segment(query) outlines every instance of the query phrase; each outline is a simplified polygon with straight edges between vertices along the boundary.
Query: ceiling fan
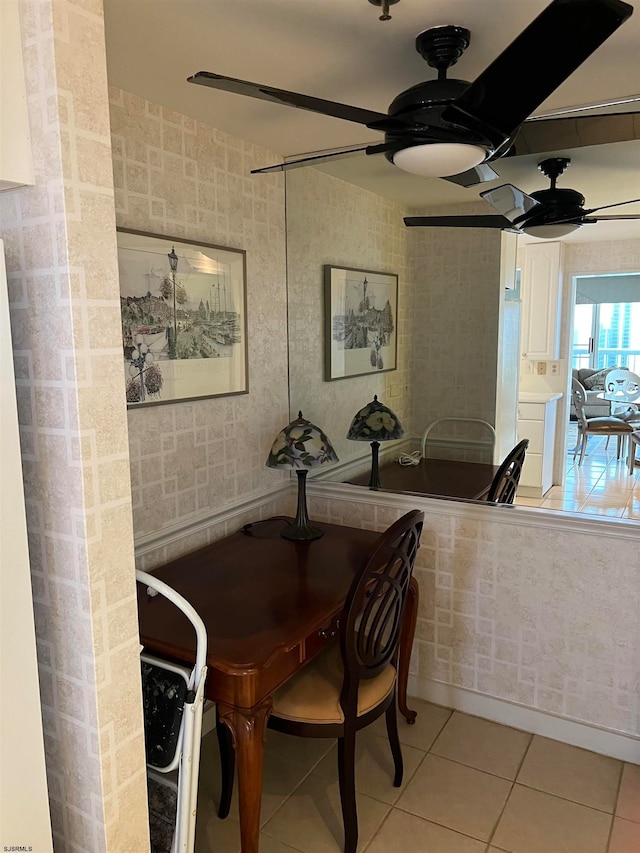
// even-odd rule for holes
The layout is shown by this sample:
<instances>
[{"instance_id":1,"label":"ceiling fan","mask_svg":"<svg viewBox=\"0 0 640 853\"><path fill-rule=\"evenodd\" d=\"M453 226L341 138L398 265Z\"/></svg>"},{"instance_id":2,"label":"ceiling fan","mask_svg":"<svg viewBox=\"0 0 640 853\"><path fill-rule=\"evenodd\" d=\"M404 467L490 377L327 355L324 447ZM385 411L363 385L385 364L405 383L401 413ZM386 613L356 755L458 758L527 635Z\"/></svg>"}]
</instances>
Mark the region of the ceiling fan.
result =
<instances>
[{"instance_id":1,"label":"ceiling fan","mask_svg":"<svg viewBox=\"0 0 640 853\"><path fill-rule=\"evenodd\" d=\"M470 30L452 25L432 27L416 36L416 49L438 73L438 79L420 83L399 94L390 105L387 114L202 71L188 78L189 82L347 120L384 133L383 143L318 153L254 171L259 172L281 170L359 154L383 154L390 162L407 172L427 177L442 177L466 187L498 177L488 163L518 150L518 138L522 126L566 120L586 125L594 117L533 121L532 112L632 15L633 7L621 0L553 0L472 83L445 76L470 44ZM606 117L617 120L618 114Z\"/></svg>"},{"instance_id":2,"label":"ceiling fan","mask_svg":"<svg viewBox=\"0 0 640 853\"><path fill-rule=\"evenodd\" d=\"M537 166L550 181L550 188L536 191L529 195L511 184L506 184L484 192L479 195L497 210L499 215L425 216L405 217L404 222L408 226L449 227L469 227L492 228L543 238L560 238L585 225L604 220L640 219L640 214L591 216L601 210L640 201L638 198L589 209L584 209L585 197L575 189L557 188L556 183L558 178L570 164L570 158L557 157L544 160Z\"/></svg>"}]
</instances>

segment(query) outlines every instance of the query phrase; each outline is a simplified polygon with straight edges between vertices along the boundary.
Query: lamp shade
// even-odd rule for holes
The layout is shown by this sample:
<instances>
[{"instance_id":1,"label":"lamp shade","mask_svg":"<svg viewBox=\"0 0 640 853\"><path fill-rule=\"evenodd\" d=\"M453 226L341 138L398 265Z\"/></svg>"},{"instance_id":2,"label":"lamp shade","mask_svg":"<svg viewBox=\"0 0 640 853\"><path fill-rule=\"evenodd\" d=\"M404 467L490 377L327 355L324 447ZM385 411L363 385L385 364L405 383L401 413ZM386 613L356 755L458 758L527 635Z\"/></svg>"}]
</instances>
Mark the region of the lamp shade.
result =
<instances>
[{"instance_id":1,"label":"lamp shade","mask_svg":"<svg viewBox=\"0 0 640 853\"><path fill-rule=\"evenodd\" d=\"M346 437L351 440L364 441L384 441L398 439L404 435L404 430L398 418L392 410L378 401L377 395L374 395L374 399L359 411L353 419Z\"/></svg>"},{"instance_id":2,"label":"lamp shade","mask_svg":"<svg viewBox=\"0 0 640 853\"><path fill-rule=\"evenodd\" d=\"M301 411L297 419L291 422L278 433L267 458L266 466L272 468L295 468L298 479L297 517L280 533L285 539L307 541L319 538L323 535L322 531L312 526L309 520L306 503L306 478L308 470L325 463L338 461L338 457L325 433L318 427L302 417Z\"/></svg>"},{"instance_id":3,"label":"lamp shade","mask_svg":"<svg viewBox=\"0 0 640 853\"><path fill-rule=\"evenodd\" d=\"M374 399L358 412L353 419L347 435L347 439L359 441L370 441L372 450L372 464L369 488L376 490L380 488L378 457L379 441L387 441L401 438L404 434L403 427L394 412L378 401L377 395L374 395Z\"/></svg>"},{"instance_id":4,"label":"lamp shade","mask_svg":"<svg viewBox=\"0 0 640 853\"><path fill-rule=\"evenodd\" d=\"M325 433L318 427L302 417L300 411L297 419L292 421L278 433L270 451L266 464L269 468L294 468L309 469L329 462L338 461L338 457Z\"/></svg>"}]
</instances>

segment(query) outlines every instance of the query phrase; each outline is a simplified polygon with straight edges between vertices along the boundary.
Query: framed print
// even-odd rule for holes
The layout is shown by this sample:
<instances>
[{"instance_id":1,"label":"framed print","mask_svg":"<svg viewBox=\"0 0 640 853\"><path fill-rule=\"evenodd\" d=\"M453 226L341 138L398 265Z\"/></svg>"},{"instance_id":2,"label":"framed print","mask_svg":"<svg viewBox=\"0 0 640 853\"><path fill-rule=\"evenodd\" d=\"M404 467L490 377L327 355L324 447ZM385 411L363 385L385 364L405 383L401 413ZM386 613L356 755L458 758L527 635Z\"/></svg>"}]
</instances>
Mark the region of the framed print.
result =
<instances>
[{"instance_id":1,"label":"framed print","mask_svg":"<svg viewBox=\"0 0 640 853\"><path fill-rule=\"evenodd\" d=\"M325 339L325 381L393 370L397 368L397 340L396 335L398 292L398 275L325 265L324 270Z\"/></svg>"},{"instance_id":2,"label":"framed print","mask_svg":"<svg viewBox=\"0 0 640 853\"><path fill-rule=\"evenodd\" d=\"M117 229L117 237L125 390L128 408L203 398L248 393L246 315L246 268L245 251L125 229Z\"/></svg>"}]
</instances>

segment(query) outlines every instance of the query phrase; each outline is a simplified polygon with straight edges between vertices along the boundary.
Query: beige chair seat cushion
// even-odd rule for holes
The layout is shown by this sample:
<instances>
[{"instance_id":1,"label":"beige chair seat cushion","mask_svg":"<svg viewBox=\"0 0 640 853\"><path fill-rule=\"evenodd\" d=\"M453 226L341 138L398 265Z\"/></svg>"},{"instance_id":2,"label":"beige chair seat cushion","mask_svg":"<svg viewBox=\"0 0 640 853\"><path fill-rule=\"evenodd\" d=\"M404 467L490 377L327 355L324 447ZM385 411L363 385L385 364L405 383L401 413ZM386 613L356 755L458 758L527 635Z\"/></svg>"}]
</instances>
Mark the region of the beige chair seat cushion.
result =
<instances>
[{"instance_id":1,"label":"beige chair seat cushion","mask_svg":"<svg viewBox=\"0 0 640 853\"><path fill-rule=\"evenodd\" d=\"M626 423L620 419L615 417L596 417L588 419L587 432L591 434L612 434L628 432L633 432L633 427L628 423Z\"/></svg>"},{"instance_id":2,"label":"beige chair seat cushion","mask_svg":"<svg viewBox=\"0 0 640 853\"><path fill-rule=\"evenodd\" d=\"M292 678L274 694L272 713L279 717L300 722L327 724L344 722L344 716L339 701L343 678L343 664L338 643L334 642L313 661ZM396 669L390 664L384 671L374 678L361 680L359 689L358 706L358 717L380 704L393 689L396 676Z\"/></svg>"}]
</instances>

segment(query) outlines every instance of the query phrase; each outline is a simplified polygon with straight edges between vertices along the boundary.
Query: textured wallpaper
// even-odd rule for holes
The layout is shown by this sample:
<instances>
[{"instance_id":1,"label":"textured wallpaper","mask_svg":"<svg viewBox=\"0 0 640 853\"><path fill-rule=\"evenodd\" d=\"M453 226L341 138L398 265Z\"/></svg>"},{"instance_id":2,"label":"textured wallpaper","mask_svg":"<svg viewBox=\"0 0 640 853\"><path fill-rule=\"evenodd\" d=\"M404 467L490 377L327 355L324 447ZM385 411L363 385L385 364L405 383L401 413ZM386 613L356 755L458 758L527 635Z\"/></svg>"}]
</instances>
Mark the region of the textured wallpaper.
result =
<instances>
[{"instance_id":1,"label":"textured wallpaper","mask_svg":"<svg viewBox=\"0 0 640 853\"><path fill-rule=\"evenodd\" d=\"M251 169L277 159L277 155L116 88L110 88L110 99L117 226L246 250L249 394L152 406L128 411L134 531L137 539L197 520L273 488L289 476L264 467L275 434L288 422L287 333L284 186L283 175L250 175Z\"/></svg>"},{"instance_id":2,"label":"textured wallpaper","mask_svg":"<svg viewBox=\"0 0 640 853\"><path fill-rule=\"evenodd\" d=\"M286 172L288 283L291 406L294 417L298 411L324 429L343 462L363 454L363 442L347 441L346 434L356 412L376 396L397 414L407 434L411 435L411 337L414 291L410 275L407 232L401 217L406 213L400 205L313 169L305 168ZM324 381L324 322L323 265L362 269L399 275L397 329L397 370Z\"/></svg>"},{"instance_id":3,"label":"textured wallpaper","mask_svg":"<svg viewBox=\"0 0 640 853\"><path fill-rule=\"evenodd\" d=\"M596 535L499 520L489 522L465 515L464 507L457 503L450 514L426 512L422 540L414 571L420 587L420 604L411 667L420 691L430 681L451 685L622 734L640 737L640 565L636 539ZM406 499L394 509L391 497L381 506L351 502L348 497L327 499L313 493L309 510L316 519L382 531L408 509Z\"/></svg>"},{"instance_id":4,"label":"textured wallpaper","mask_svg":"<svg viewBox=\"0 0 640 853\"><path fill-rule=\"evenodd\" d=\"M411 275L415 290L412 323L414 379L412 384L413 418L419 434L436 419L447 417L479 418L496 425L496 388L498 373L498 343L500 302L502 295L500 280L500 232L480 229L430 228L410 228ZM450 422L434 429L433 437L485 440L489 433L482 425L462 425ZM428 210L430 214L444 213L448 215L474 213L476 205ZM471 449L460 457L474 460L476 451ZM445 452L452 459L450 447ZM437 445L431 454L438 455Z\"/></svg>"},{"instance_id":5,"label":"textured wallpaper","mask_svg":"<svg viewBox=\"0 0 640 853\"><path fill-rule=\"evenodd\" d=\"M128 853L148 849L147 809L126 414L121 395L120 316L114 227L115 223L102 8L92 0L20 2L29 112L36 176L35 186L1 194L0 213L6 254L28 530L50 810L56 851Z\"/></svg>"}]
</instances>

